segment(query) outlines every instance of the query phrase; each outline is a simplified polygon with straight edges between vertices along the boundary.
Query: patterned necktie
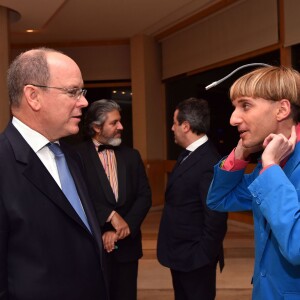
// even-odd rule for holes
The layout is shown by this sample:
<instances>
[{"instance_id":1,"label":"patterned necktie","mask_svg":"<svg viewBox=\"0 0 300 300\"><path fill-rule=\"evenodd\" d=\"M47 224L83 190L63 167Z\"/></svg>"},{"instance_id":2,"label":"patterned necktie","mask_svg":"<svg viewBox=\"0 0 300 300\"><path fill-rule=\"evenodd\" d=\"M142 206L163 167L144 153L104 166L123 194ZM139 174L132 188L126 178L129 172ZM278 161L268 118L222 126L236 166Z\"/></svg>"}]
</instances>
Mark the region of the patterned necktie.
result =
<instances>
[{"instance_id":1,"label":"patterned necktie","mask_svg":"<svg viewBox=\"0 0 300 300\"><path fill-rule=\"evenodd\" d=\"M116 147L105 145L100 145L98 148L98 155L102 164L103 167L106 174L116 200L117 203L118 201L118 187L117 164L116 157L114 151L111 150L116 149ZM99 150L100 146L102 148Z\"/></svg>"},{"instance_id":2,"label":"patterned necktie","mask_svg":"<svg viewBox=\"0 0 300 300\"><path fill-rule=\"evenodd\" d=\"M65 157L60 147L57 143L49 143L47 145L54 155L58 171L61 184L62 190L65 195L76 212L89 230L91 233L91 230L84 211L79 197L77 191L74 181L67 165Z\"/></svg>"}]
</instances>

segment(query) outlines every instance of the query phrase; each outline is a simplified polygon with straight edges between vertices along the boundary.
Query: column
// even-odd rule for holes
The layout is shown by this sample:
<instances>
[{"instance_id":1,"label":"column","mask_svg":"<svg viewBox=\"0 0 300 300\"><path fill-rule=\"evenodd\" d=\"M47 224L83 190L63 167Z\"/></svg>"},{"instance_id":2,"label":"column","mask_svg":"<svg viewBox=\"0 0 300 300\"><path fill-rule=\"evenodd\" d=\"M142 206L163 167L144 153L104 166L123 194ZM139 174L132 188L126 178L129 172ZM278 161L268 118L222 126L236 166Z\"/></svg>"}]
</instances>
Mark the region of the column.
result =
<instances>
[{"instance_id":1,"label":"column","mask_svg":"<svg viewBox=\"0 0 300 300\"><path fill-rule=\"evenodd\" d=\"M1 39L0 48L0 133L5 128L10 117L10 112L9 107L6 77L8 67L9 57L9 50L8 27L8 9L4 7L0 6L0 41Z\"/></svg>"},{"instance_id":2,"label":"column","mask_svg":"<svg viewBox=\"0 0 300 300\"><path fill-rule=\"evenodd\" d=\"M164 150L165 146L165 102L162 94L161 71L161 66L160 47L152 37L140 35L131 38L131 70L132 86L133 132L134 146L139 149L143 158L152 159L163 159L165 156Z\"/></svg>"},{"instance_id":3,"label":"column","mask_svg":"<svg viewBox=\"0 0 300 300\"><path fill-rule=\"evenodd\" d=\"M163 86L161 79L161 52L159 44L151 37L143 35L139 35L131 38L131 64L132 96L133 130L133 146L139 150L146 166L147 172L152 190L153 198L153 205L162 204L164 192L166 175L165 170L166 144L165 100Z\"/></svg>"}]
</instances>

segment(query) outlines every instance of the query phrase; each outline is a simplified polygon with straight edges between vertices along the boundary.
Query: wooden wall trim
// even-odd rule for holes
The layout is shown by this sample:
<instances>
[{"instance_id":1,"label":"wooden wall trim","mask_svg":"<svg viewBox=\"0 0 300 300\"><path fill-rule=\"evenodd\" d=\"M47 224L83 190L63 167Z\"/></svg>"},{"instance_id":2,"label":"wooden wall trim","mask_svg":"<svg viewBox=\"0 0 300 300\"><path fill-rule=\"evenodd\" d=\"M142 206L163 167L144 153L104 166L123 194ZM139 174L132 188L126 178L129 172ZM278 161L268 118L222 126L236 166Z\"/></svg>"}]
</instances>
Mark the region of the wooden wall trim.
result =
<instances>
[{"instance_id":1,"label":"wooden wall trim","mask_svg":"<svg viewBox=\"0 0 300 300\"><path fill-rule=\"evenodd\" d=\"M292 67L292 60L291 47L284 47L285 41L285 21L284 4L284 0L278 0L278 27L279 25L278 31L279 35L280 53L280 59L281 65L283 65L287 67Z\"/></svg>"},{"instance_id":2,"label":"wooden wall trim","mask_svg":"<svg viewBox=\"0 0 300 300\"><path fill-rule=\"evenodd\" d=\"M121 82L115 81L117 82L110 82L88 83L88 82L83 85L87 88L94 88L111 87L131 87L131 83L130 81L126 82L120 81Z\"/></svg>"}]
</instances>

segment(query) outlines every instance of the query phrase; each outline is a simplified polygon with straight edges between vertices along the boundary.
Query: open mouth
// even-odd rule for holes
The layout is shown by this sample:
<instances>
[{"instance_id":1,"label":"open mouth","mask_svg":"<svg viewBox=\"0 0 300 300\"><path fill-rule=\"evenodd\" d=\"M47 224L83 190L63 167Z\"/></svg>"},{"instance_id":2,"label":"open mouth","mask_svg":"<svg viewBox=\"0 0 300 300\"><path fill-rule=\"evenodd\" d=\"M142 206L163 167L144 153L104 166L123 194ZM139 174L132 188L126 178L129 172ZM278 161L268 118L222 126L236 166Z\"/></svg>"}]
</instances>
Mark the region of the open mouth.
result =
<instances>
[{"instance_id":1,"label":"open mouth","mask_svg":"<svg viewBox=\"0 0 300 300\"><path fill-rule=\"evenodd\" d=\"M245 135L247 131L245 130L240 130L239 133L241 138Z\"/></svg>"}]
</instances>

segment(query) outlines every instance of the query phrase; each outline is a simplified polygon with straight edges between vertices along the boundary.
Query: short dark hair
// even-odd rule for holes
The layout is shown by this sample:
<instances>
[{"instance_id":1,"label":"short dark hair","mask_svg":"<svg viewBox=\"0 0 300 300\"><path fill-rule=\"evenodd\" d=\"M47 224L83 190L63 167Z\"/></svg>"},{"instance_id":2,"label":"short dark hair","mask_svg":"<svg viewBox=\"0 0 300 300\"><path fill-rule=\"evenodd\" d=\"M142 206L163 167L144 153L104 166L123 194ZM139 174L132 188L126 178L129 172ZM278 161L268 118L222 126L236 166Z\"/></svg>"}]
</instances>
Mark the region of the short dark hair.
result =
<instances>
[{"instance_id":1,"label":"short dark hair","mask_svg":"<svg viewBox=\"0 0 300 300\"><path fill-rule=\"evenodd\" d=\"M121 106L120 108L119 104L112 100L102 99L94 102L90 105L85 116L84 127L85 134L90 137L93 137L95 134L95 130L94 132L93 125L95 125L102 126L106 120L107 118L107 113L117 110L117 111L121 111Z\"/></svg>"},{"instance_id":2,"label":"short dark hair","mask_svg":"<svg viewBox=\"0 0 300 300\"><path fill-rule=\"evenodd\" d=\"M176 108L178 111L177 119L180 126L186 120L190 125L191 131L196 134L199 135L204 133L205 135L209 131L210 127L210 110L207 101L203 99L189 98L179 103Z\"/></svg>"}]
</instances>

